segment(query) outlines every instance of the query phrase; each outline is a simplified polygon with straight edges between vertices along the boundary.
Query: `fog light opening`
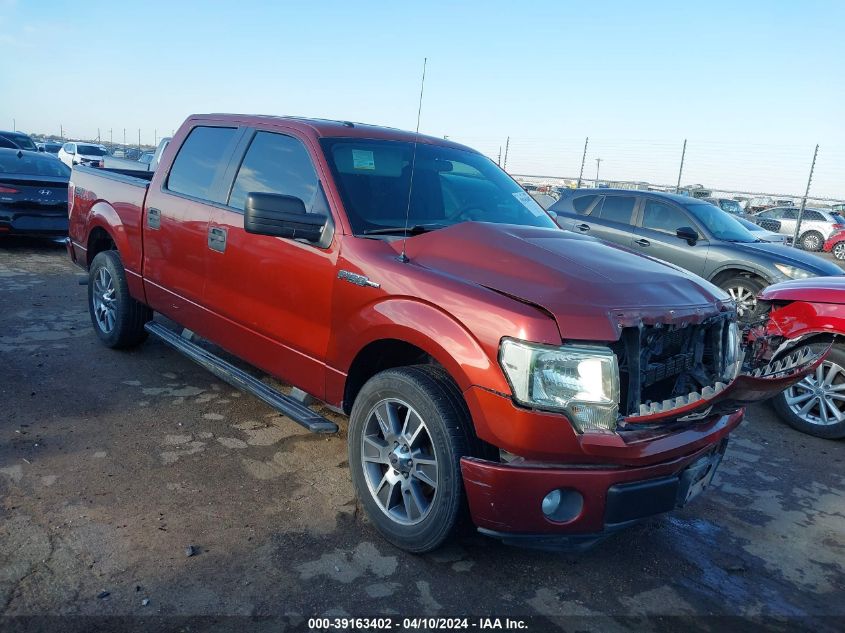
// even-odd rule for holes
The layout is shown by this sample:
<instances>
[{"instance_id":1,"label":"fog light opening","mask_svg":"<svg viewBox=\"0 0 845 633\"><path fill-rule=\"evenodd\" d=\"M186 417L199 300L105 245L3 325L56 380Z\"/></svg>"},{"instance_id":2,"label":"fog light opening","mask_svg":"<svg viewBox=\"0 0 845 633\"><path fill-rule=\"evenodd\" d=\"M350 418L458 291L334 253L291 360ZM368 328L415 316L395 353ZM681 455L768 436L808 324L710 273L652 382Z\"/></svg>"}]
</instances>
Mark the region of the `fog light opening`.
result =
<instances>
[{"instance_id":1,"label":"fog light opening","mask_svg":"<svg viewBox=\"0 0 845 633\"><path fill-rule=\"evenodd\" d=\"M583 508L583 497L578 491L570 489L555 489L548 493L543 499L541 503L541 508L545 517L551 521L563 523L572 521L580 515Z\"/></svg>"}]
</instances>

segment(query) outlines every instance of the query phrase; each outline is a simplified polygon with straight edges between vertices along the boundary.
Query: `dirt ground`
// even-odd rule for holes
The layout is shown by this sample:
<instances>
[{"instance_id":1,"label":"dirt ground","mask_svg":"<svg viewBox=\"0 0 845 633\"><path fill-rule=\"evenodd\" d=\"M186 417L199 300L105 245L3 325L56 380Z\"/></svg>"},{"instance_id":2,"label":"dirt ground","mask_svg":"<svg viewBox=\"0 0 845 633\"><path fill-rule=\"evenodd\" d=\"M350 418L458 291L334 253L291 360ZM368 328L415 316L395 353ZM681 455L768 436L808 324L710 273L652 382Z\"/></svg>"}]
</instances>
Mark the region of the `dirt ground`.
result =
<instances>
[{"instance_id":1,"label":"dirt ground","mask_svg":"<svg viewBox=\"0 0 845 633\"><path fill-rule=\"evenodd\" d=\"M157 617L191 615L276 616L503 616L531 618L531 630L668 630L675 616L685 616L691 628L725 629L726 616L775 616L767 624L785 629L838 630L845 616L845 442L820 440L794 432L766 405L754 406L732 441L713 488L684 510L642 523L584 553L552 553L508 547L470 532L430 556L410 556L382 541L356 507L347 468L345 418L339 436L313 436L248 395L241 394L154 339L131 352L113 352L99 344L91 328L80 276L60 245L8 239L0 244L0 612L5 616L45 615Z\"/></svg>"}]
</instances>

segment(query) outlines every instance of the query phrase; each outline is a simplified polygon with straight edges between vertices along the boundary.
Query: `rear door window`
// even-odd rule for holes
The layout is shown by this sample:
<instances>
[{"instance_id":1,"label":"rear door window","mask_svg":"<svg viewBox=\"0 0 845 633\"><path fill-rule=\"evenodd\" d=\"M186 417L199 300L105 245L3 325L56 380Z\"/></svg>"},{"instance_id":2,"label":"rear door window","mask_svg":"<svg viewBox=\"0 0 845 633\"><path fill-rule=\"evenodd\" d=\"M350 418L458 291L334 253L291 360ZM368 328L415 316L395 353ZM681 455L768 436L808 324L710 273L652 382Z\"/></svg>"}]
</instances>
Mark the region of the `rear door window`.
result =
<instances>
[{"instance_id":1,"label":"rear door window","mask_svg":"<svg viewBox=\"0 0 845 633\"><path fill-rule=\"evenodd\" d=\"M318 177L307 150L301 142L293 137L271 132L259 131L254 136L236 176L229 199L228 205L239 210L244 210L246 196L251 192L261 192L274 193L297 197L303 201L308 212L329 215L328 206L320 185Z\"/></svg>"},{"instance_id":2,"label":"rear door window","mask_svg":"<svg viewBox=\"0 0 845 633\"><path fill-rule=\"evenodd\" d=\"M643 212L642 227L671 235L675 235L678 228L685 227L695 227L690 219L678 208L671 205L653 200L646 200Z\"/></svg>"},{"instance_id":3,"label":"rear door window","mask_svg":"<svg viewBox=\"0 0 845 633\"><path fill-rule=\"evenodd\" d=\"M191 131L179 150L178 154L171 167L167 182L167 189L172 192L210 201L222 202L214 199L215 178L221 167L225 168L223 161L228 160L230 153L230 145L235 138L236 128L198 126Z\"/></svg>"},{"instance_id":4,"label":"rear door window","mask_svg":"<svg viewBox=\"0 0 845 633\"><path fill-rule=\"evenodd\" d=\"M803 220L816 221L824 221L824 216L820 213L816 211L812 210L805 210L803 217Z\"/></svg>"},{"instance_id":5,"label":"rear door window","mask_svg":"<svg viewBox=\"0 0 845 633\"><path fill-rule=\"evenodd\" d=\"M592 210L591 216L600 218L606 221L630 225L632 222L632 216L636 200L635 196L611 196L609 195L604 198L600 208Z\"/></svg>"}]
</instances>

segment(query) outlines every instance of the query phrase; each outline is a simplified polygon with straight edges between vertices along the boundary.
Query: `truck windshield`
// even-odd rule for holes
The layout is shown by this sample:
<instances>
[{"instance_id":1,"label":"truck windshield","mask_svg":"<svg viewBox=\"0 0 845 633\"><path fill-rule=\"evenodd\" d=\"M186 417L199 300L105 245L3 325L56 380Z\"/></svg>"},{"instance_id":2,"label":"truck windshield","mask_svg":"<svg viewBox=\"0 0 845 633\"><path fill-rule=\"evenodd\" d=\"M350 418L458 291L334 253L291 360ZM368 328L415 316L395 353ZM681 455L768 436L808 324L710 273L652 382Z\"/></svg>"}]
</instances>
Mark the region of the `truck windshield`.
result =
<instances>
[{"instance_id":1,"label":"truck windshield","mask_svg":"<svg viewBox=\"0 0 845 633\"><path fill-rule=\"evenodd\" d=\"M87 145L79 144L77 148L78 153L82 155L93 156L103 156L107 154L107 151L97 146L93 145Z\"/></svg>"},{"instance_id":2,"label":"truck windshield","mask_svg":"<svg viewBox=\"0 0 845 633\"><path fill-rule=\"evenodd\" d=\"M712 204L699 202L685 205L686 209L717 239L726 241L747 243L759 241L750 231L743 226L733 217Z\"/></svg>"},{"instance_id":3,"label":"truck windshield","mask_svg":"<svg viewBox=\"0 0 845 633\"><path fill-rule=\"evenodd\" d=\"M408 210L414 143L395 141L348 138L324 138L321 142L339 190L354 234L403 234L406 224L415 234L467 221L473 221L555 228L555 224L540 206L515 182L488 158L474 152L423 143L417 145L410 205Z\"/></svg>"}]
</instances>

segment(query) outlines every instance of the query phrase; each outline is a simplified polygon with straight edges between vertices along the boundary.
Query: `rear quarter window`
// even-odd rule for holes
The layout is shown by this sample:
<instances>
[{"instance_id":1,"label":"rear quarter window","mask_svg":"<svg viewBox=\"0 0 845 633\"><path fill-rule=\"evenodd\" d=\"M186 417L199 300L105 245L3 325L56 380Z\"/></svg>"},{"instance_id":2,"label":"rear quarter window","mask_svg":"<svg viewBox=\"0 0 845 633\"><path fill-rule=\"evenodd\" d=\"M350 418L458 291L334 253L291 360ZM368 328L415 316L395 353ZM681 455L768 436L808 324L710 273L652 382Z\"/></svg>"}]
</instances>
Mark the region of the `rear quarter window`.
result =
<instances>
[{"instance_id":1,"label":"rear quarter window","mask_svg":"<svg viewBox=\"0 0 845 633\"><path fill-rule=\"evenodd\" d=\"M586 214L595 201L599 196L594 194L592 195L585 195L574 198L572 202L572 205L575 211L580 214Z\"/></svg>"},{"instance_id":2,"label":"rear quarter window","mask_svg":"<svg viewBox=\"0 0 845 633\"><path fill-rule=\"evenodd\" d=\"M228 159L230 147L237 128L197 126L191 131L181 147L171 167L167 182L167 189L172 192L210 201L221 201L213 199L213 191L215 183L215 177L224 159Z\"/></svg>"}]
</instances>

